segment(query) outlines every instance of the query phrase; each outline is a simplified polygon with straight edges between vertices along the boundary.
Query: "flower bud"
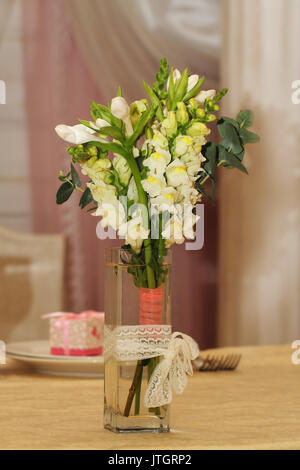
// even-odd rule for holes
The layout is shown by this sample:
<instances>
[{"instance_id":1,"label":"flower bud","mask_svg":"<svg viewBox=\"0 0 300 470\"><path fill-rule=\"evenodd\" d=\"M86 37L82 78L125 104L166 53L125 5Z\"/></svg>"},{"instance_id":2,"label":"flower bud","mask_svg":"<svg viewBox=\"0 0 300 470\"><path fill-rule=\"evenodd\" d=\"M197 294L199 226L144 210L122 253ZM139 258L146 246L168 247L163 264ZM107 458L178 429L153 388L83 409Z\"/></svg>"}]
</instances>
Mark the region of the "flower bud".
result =
<instances>
[{"instance_id":1,"label":"flower bud","mask_svg":"<svg viewBox=\"0 0 300 470\"><path fill-rule=\"evenodd\" d=\"M180 124L184 125L188 123L189 119L188 113L185 105L184 102L178 102L177 105L177 110L176 114L177 120Z\"/></svg>"},{"instance_id":2,"label":"flower bud","mask_svg":"<svg viewBox=\"0 0 300 470\"><path fill-rule=\"evenodd\" d=\"M176 115L175 111L168 111L167 116L163 121L162 123L162 127L164 127L166 131L168 137L172 137L177 131L177 122Z\"/></svg>"},{"instance_id":3,"label":"flower bud","mask_svg":"<svg viewBox=\"0 0 300 470\"><path fill-rule=\"evenodd\" d=\"M142 114L147 108L147 100L143 99L143 100L136 101L130 104L130 117L132 125L135 126L135 125L139 120Z\"/></svg>"},{"instance_id":4,"label":"flower bud","mask_svg":"<svg viewBox=\"0 0 300 470\"><path fill-rule=\"evenodd\" d=\"M204 135L206 135L210 133L210 131L207 126L203 123L198 122L194 122L187 130L187 135L194 137Z\"/></svg>"},{"instance_id":5,"label":"flower bud","mask_svg":"<svg viewBox=\"0 0 300 470\"><path fill-rule=\"evenodd\" d=\"M196 112L196 115L198 118L202 118L201 119L205 117L205 110L201 108L198 108Z\"/></svg>"},{"instance_id":6,"label":"flower bud","mask_svg":"<svg viewBox=\"0 0 300 470\"><path fill-rule=\"evenodd\" d=\"M123 156L116 154L113 160L113 165L119 176L120 182L127 186L131 177L131 171L128 164L126 160Z\"/></svg>"}]
</instances>

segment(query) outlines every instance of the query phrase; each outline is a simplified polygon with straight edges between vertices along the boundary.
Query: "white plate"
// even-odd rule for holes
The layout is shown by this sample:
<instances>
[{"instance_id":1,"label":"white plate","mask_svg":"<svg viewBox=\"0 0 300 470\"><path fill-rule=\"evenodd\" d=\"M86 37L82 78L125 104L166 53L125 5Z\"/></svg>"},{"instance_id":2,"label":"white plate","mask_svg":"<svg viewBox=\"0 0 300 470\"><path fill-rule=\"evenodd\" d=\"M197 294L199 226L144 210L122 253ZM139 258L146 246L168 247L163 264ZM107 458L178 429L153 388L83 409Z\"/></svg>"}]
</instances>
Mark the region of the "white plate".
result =
<instances>
[{"instance_id":1,"label":"white plate","mask_svg":"<svg viewBox=\"0 0 300 470\"><path fill-rule=\"evenodd\" d=\"M28 341L8 344L6 348L7 356L19 361L29 363L38 372L44 374L61 376L90 377L103 377L104 373L104 361L103 356L67 356L51 355L50 350L49 341Z\"/></svg>"}]
</instances>

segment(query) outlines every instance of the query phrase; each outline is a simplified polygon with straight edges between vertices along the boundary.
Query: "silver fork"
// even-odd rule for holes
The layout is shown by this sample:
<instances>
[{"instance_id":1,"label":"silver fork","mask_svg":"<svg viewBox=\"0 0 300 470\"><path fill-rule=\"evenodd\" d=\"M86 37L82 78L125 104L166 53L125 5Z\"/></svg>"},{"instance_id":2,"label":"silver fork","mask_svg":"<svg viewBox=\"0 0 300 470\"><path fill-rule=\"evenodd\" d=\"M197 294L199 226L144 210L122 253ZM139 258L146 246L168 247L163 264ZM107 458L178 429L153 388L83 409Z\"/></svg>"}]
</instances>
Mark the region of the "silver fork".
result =
<instances>
[{"instance_id":1,"label":"silver fork","mask_svg":"<svg viewBox=\"0 0 300 470\"><path fill-rule=\"evenodd\" d=\"M241 354L237 354L233 353L234 354L227 354L219 356L211 355L204 356L200 356L193 361L194 368L199 371L207 371L230 370L235 370L237 367L241 359Z\"/></svg>"}]
</instances>

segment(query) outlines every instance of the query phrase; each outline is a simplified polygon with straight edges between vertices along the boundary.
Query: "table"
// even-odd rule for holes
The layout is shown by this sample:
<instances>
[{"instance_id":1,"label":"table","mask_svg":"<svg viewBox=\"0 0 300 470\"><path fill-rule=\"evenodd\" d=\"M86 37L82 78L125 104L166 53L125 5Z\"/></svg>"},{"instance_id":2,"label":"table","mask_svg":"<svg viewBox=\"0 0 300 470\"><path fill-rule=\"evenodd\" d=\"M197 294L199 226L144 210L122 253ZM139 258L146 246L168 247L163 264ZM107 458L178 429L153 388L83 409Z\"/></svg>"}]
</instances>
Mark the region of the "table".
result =
<instances>
[{"instance_id":1,"label":"table","mask_svg":"<svg viewBox=\"0 0 300 470\"><path fill-rule=\"evenodd\" d=\"M172 406L172 432L165 434L153 435L149 434L117 435L102 428L103 401L103 380L47 377L34 374L29 367L11 360L5 365L0 365L0 449L107 449L111 450L132 449L300 449L300 365L294 365L291 361L292 350L290 345L272 346L246 347L219 349L217 353L230 352L241 352L243 356L238 369L233 372L199 372L189 379L189 384L183 395L175 397Z\"/></svg>"}]
</instances>

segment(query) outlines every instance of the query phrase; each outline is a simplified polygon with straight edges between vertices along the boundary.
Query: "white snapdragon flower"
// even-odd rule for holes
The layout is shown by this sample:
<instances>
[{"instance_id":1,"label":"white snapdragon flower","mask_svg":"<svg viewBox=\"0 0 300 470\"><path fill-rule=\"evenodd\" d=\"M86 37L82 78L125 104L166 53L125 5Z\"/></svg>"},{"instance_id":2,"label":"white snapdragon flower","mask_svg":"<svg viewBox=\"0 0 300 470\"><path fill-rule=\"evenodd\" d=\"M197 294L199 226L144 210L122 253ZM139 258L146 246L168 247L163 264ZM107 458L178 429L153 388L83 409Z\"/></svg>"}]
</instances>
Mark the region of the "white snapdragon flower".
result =
<instances>
[{"instance_id":1,"label":"white snapdragon flower","mask_svg":"<svg viewBox=\"0 0 300 470\"><path fill-rule=\"evenodd\" d=\"M187 152L189 148L193 143L193 138L189 136L185 135L179 135L175 138L174 145L175 143L174 151L174 155L178 157L179 156L183 155Z\"/></svg>"},{"instance_id":2,"label":"white snapdragon flower","mask_svg":"<svg viewBox=\"0 0 300 470\"><path fill-rule=\"evenodd\" d=\"M191 183L190 184L186 184L178 186L177 189L178 192L181 197L184 204L191 204L194 206L197 202L201 200L201 195L194 187Z\"/></svg>"},{"instance_id":3,"label":"white snapdragon flower","mask_svg":"<svg viewBox=\"0 0 300 470\"><path fill-rule=\"evenodd\" d=\"M195 96L195 100L200 104L204 104L204 103L207 98L210 99L214 98L216 94L216 90L212 89L210 90L206 90L208 91L203 90L197 95Z\"/></svg>"},{"instance_id":4,"label":"white snapdragon flower","mask_svg":"<svg viewBox=\"0 0 300 470\"><path fill-rule=\"evenodd\" d=\"M92 141L107 142L107 140L96 135L94 130L82 124L78 124L73 126L64 125L56 125L55 130L59 137L68 142L77 145L86 143Z\"/></svg>"},{"instance_id":5,"label":"white snapdragon flower","mask_svg":"<svg viewBox=\"0 0 300 470\"><path fill-rule=\"evenodd\" d=\"M160 131L156 130L155 129L153 137L150 142L150 145L154 147L155 149L156 150L161 149L168 150L168 140Z\"/></svg>"},{"instance_id":6,"label":"white snapdragon flower","mask_svg":"<svg viewBox=\"0 0 300 470\"><path fill-rule=\"evenodd\" d=\"M117 205L118 201L116 194L116 187L112 185L106 184L102 181L99 181L99 184L89 183L87 183L87 188L88 186L92 194L94 200L100 205L103 203L109 203L107 204Z\"/></svg>"},{"instance_id":7,"label":"white snapdragon flower","mask_svg":"<svg viewBox=\"0 0 300 470\"><path fill-rule=\"evenodd\" d=\"M128 136L132 134L133 133L133 129L132 124L130 118L130 108L128 104L124 98L120 96L116 96L118 97L113 98L111 104L111 113L116 117L120 119L125 123L126 133Z\"/></svg>"},{"instance_id":8,"label":"white snapdragon flower","mask_svg":"<svg viewBox=\"0 0 300 470\"><path fill-rule=\"evenodd\" d=\"M97 131L98 130L99 130L103 127L105 127L110 126L110 122L109 124L106 120L99 118L95 121L96 122L89 121L90 126Z\"/></svg>"},{"instance_id":9,"label":"white snapdragon flower","mask_svg":"<svg viewBox=\"0 0 300 470\"><path fill-rule=\"evenodd\" d=\"M166 186L166 182L164 177L155 175L155 176L150 173L147 177L146 179L142 180L142 185L145 191L149 194L150 198L157 197Z\"/></svg>"},{"instance_id":10,"label":"white snapdragon flower","mask_svg":"<svg viewBox=\"0 0 300 470\"><path fill-rule=\"evenodd\" d=\"M114 204L108 203L102 203L100 207L96 211L93 215L98 216L102 216L101 225L105 228L109 226L113 228L113 229L117 231L121 225L125 223L126 219L125 218L125 211L122 205L118 200Z\"/></svg>"},{"instance_id":11,"label":"white snapdragon flower","mask_svg":"<svg viewBox=\"0 0 300 470\"><path fill-rule=\"evenodd\" d=\"M135 202L136 204L139 200L139 198L137 189L135 181L133 176L132 176L129 183L127 191L127 195L128 199Z\"/></svg>"},{"instance_id":12,"label":"white snapdragon flower","mask_svg":"<svg viewBox=\"0 0 300 470\"><path fill-rule=\"evenodd\" d=\"M107 158L98 159L97 157L92 157L84 163L81 163L81 171L83 175L87 175L93 182L96 186L98 185L102 185L102 182L109 183L110 176L111 161Z\"/></svg>"},{"instance_id":13,"label":"white snapdragon flower","mask_svg":"<svg viewBox=\"0 0 300 470\"><path fill-rule=\"evenodd\" d=\"M193 211L193 206L189 205L188 205L184 207L183 230L183 234L185 238L189 239L193 239L195 238L194 227L197 222L200 218L198 215L193 214L192 209Z\"/></svg>"},{"instance_id":14,"label":"white snapdragon flower","mask_svg":"<svg viewBox=\"0 0 300 470\"><path fill-rule=\"evenodd\" d=\"M185 166L183 162L177 158L169 164L166 170L166 174L168 185L175 187L176 187L182 184L189 184L189 177Z\"/></svg>"},{"instance_id":15,"label":"white snapdragon flower","mask_svg":"<svg viewBox=\"0 0 300 470\"><path fill-rule=\"evenodd\" d=\"M149 233L149 229L145 229L143 219L140 208L132 214L132 218L127 222L123 223L119 228L119 236L125 236L126 244L130 244L133 250L137 253L139 253L144 240L148 238Z\"/></svg>"},{"instance_id":16,"label":"white snapdragon flower","mask_svg":"<svg viewBox=\"0 0 300 470\"><path fill-rule=\"evenodd\" d=\"M156 206L158 211L161 212L168 211L169 213L173 213L177 212L176 204L178 200L179 196L179 193L172 187L167 187L156 197L151 199L151 206L152 204Z\"/></svg>"},{"instance_id":17,"label":"white snapdragon flower","mask_svg":"<svg viewBox=\"0 0 300 470\"><path fill-rule=\"evenodd\" d=\"M182 222L182 217L175 214L166 222L163 232L162 230L162 236L165 240L166 244L166 247L169 248L172 244L176 243L177 244L182 244L184 241Z\"/></svg>"},{"instance_id":18,"label":"white snapdragon flower","mask_svg":"<svg viewBox=\"0 0 300 470\"><path fill-rule=\"evenodd\" d=\"M181 73L177 68L173 70L173 79L175 85L180 79L181 77ZM170 75L167 81L167 90L169 87Z\"/></svg>"},{"instance_id":19,"label":"white snapdragon flower","mask_svg":"<svg viewBox=\"0 0 300 470\"><path fill-rule=\"evenodd\" d=\"M194 75L190 75L188 78L188 82L187 91L188 92L198 83L199 79L199 75L195 74Z\"/></svg>"},{"instance_id":20,"label":"white snapdragon flower","mask_svg":"<svg viewBox=\"0 0 300 470\"><path fill-rule=\"evenodd\" d=\"M123 183L126 187L128 184L132 173L128 164L125 158L119 154L115 154L114 158L113 159L113 166L117 172L121 183Z\"/></svg>"},{"instance_id":21,"label":"white snapdragon flower","mask_svg":"<svg viewBox=\"0 0 300 470\"><path fill-rule=\"evenodd\" d=\"M188 175L192 177L196 177L197 174L201 171L203 171L203 168L201 166L202 162L206 160L202 154L200 153L196 154L192 152L189 152L181 157L181 162L182 160L185 164Z\"/></svg>"},{"instance_id":22,"label":"white snapdragon flower","mask_svg":"<svg viewBox=\"0 0 300 470\"><path fill-rule=\"evenodd\" d=\"M150 171L153 176L157 176L161 177L164 173L167 166L170 163L171 159L171 155L168 151L158 148L156 152L152 153L148 158L144 160L143 164L150 169Z\"/></svg>"}]
</instances>

